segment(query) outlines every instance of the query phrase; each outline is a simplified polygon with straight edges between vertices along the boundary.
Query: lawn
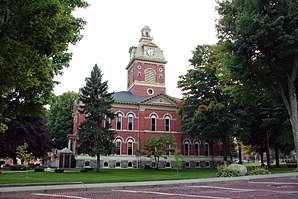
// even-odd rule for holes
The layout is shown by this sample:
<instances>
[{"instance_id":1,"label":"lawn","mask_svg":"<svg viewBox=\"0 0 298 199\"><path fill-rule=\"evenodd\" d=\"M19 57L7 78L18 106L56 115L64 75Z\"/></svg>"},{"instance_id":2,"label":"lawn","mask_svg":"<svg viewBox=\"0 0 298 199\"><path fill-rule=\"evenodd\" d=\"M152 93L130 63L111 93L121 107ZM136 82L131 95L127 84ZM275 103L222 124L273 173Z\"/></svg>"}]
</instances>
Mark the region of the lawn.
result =
<instances>
[{"instance_id":1,"label":"lawn","mask_svg":"<svg viewBox=\"0 0 298 199\"><path fill-rule=\"evenodd\" d=\"M94 183L124 182L146 181L163 180L190 179L195 178L207 178L216 177L216 169L184 169L179 171L179 175L176 175L176 169L158 169L160 170L152 169L101 169L99 173L95 171L84 173L80 172L77 168L68 172L61 173L47 172L34 172L30 171L26 172L6 172L0 174L0 184L30 183L60 182L71 182Z\"/></svg>"},{"instance_id":2,"label":"lawn","mask_svg":"<svg viewBox=\"0 0 298 199\"><path fill-rule=\"evenodd\" d=\"M98 183L126 182L145 181L175 180L182 179L211 178L216 177L216 169L185 169L179 170L179 175L176 175L176 169L158 169L160 170L152 169L103 169L98 173L95 171L83 173L78 169L74 169L70 171L62 173L48 172L35 172L31 171L19 172L4 172L0 174L0 184L11 184L34 183L43 183L66 182ZM281 168L277 169L271 169L270 172L275 173L294 172L294 168Z\"/></svg>"}]
</instances>

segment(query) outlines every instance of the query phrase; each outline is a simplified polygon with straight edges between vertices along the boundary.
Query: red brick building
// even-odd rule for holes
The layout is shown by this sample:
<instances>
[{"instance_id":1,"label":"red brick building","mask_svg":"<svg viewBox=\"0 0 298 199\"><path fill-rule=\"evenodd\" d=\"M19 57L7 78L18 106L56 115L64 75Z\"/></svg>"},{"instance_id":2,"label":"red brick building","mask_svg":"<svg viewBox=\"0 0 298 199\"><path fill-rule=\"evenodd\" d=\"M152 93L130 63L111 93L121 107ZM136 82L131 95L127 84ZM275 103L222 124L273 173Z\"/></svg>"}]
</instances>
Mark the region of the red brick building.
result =
<instances>
[{"instance_id":1,"label":"red brick building","mask_svg":"<svg viewBox=\"0 0 298 199\"><path fill-rule=\"evenodd\" d=\"M212 142L191 137L184 136L181 131L181 116L177 112L177 106L179 99L166 95L165 76L166 62L162 51L153 41L150 28L146 26L142 29L138 47L129 47L130 59L126 68L127 72L127 91L116 92L113 96L115 101L111 110L117 115L115 119L111 121L112 128L117 134L114 141L116 148L115 154L101 157L101 166L111 168L136 168L151 164L151 159L136 157L135 151L140 148L141 143L153 136L175 136L176 143L173 147L179 148L184 156L184 167L194 168L197 167L213 167L223 160L223 142L219 140L212 140ZM75 154L75 139L79 123L84 120L84 116L80 114L76 111L79 105L77 101L74 110L74 132L72 149ZM78 168L84 165L84 161L89 160L95 165L95 158L80 154L76 156ZM171 167L171 162L174 158L172 154L168 154L167 160L161 160L160 167Z\"/></svg>"}]
</instances>

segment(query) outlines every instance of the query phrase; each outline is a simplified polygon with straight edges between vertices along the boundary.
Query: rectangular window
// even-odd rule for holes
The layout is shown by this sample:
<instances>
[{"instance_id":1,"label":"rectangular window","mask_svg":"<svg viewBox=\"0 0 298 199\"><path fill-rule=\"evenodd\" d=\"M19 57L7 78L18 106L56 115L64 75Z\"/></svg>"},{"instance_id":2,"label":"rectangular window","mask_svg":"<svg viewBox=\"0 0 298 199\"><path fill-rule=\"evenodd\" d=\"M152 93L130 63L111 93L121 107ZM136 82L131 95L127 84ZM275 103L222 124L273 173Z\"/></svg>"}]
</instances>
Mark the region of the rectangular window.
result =
<instances>
[{"instance_id":1,"label":"rectangular window","mask_svg":"<svg viewBox=\"0 0 298 199\"><path fill-rule=\"evenodd\" d=\"M209 146L206 142L205 147L205 156L209 156Z\"/></svg>"},{"instance_id":2,"label":"rectangular window","mask_svg":"<svg viewBox=\"0 0 298 199\"><path fill-rule=\"evenodd\" d=\"M156 131L156 118L151 118L151 131Z\"/></svg>"},{"instance_id":3,"label":"rectangular window","mask_svg":"<svg viewBox=\"0 0 298 199\"><path fill-rule=\"evenodd\" d=\"M131 131L133 130L133 117L128 117L128 130Z\"/></svg>"},{"instance_id":4,"label":"rectangular window","mask_svg":"<svg viewBox=\"0 0 298 199\"><path fill-rule=\"evenodd\" d=\"M110 118L108 118L105 114L104 123L104 127L109 127L110 125Z\"/></svg>"},{"instance_id":5,"label":"rectangular window","mask_svg":"<svg viewBox=\"0 0 298 199\"><path fill-rule=\"evenodd\" d=\"M199 144L197 142L195 145L195 155L198 156L199 156Z\"/></svg>"},{"instance_id":6,"label":"rectangular window","mask_svg":"<svg viewBox=\"0 0 298 199\"><path fill-rule=\"evenodd\" d=\"M167 118L165 120L165 131L168 132L170 131L170 120L171 119Z\"/></svg>"},{"instance_id":7,"label":"rectangular window","mask_svg":"<svg viewBox=\"0 0 298 199\"><path fill-rule=\"evenodd\" d=\"M133 148L132 144L134 144L132 142L128 142L127 155L133 155Z\"/></svg>"},{"instance_id":8,"label":"rectangular window","mask_svg":"<svg viewBox=\"0 0 298 199\"><path fill-rule=\"evenodd\" d=\"M190 144L186 143L184 145L184 155L189 155L189 145Z\"/></svg>"},{"instance_id":9,"label":"rectangular window","mask_svg":"<svg viewBox=\"0 0 298 199\"><path fill-rule=\"evenodd\" d=\"M119 114L116 119L116 128L117 130L121 130L122 128L122 116L123 115Z\"/></svg>"},{"instance_id":10,"label":"rectangular window","mask_svg":"<svg viewBox=\"0 0 298 199\"><path fill-rule=\"evenodd\" d=\"M116 142L116 155L121 155L121 142Z\"/></svg>"}]
</instances>

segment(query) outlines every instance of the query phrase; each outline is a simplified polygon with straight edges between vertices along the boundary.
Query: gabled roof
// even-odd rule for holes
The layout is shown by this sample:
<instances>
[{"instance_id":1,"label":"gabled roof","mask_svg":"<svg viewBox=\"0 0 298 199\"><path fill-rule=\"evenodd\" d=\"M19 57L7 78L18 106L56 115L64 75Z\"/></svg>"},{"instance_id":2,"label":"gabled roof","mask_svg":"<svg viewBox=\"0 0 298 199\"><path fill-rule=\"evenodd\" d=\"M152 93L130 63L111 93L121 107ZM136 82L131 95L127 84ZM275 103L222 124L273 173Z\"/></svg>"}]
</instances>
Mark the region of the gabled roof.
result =
<instances>
[{"instance_id":1,"label":"gabled roof","mask_svg":"<svg viewBox=\"0 0 298 199\"><path fill-rule=\"evenodd\" d=\"M164 93L159 93L159 94L151 96L150 96L142 101L142 103L164 103L164 101L167 101L167 103L177 104L179 100L180 99L174 98ZM163 100L163 102L162 102L158 100Z\"/></svg>"}]
</instances>

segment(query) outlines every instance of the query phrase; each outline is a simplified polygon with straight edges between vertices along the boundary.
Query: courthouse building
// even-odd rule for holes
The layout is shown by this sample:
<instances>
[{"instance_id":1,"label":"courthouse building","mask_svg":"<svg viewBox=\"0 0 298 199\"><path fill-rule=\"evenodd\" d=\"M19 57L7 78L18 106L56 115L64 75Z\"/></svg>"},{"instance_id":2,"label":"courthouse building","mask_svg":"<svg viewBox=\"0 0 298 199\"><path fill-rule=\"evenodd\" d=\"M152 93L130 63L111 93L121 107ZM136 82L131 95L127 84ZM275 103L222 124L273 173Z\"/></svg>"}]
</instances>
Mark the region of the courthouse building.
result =
<instances>
[{"instance_id":1,"label":"courthouse building","mask_svg":"<svg viewBox=\"0 0 298 199\"><path fill-rule=\"evenodd\" d=\"M167 62L163 55L163 51L153 41L150 28L146 25L141 31L141 36L138 46L129 47L130 59L126 67L127 73L127 91L115 92L113 96L115 101L112 106L112 110L116 115L115 119L111 120L112 128L116 133L114 142L116 147L115 153L108 156L101 156L100 161L101 168L142 168L146 165L155 166L149 158L136 156L135 151L140 148L141 144L153 136L171 136L175 137L175 144L169 147L178 147L184 157L183 166L187 168L197 168L214 167L218 164L223 161L223 141L215 139L211 141L207 140L201 140L196 138L183 135L181 131L181 122L182 116L178 114L177 108L179 99L166 94L165 76L166 64ZM92 165L96 166L96 158L81 154L76 154L76 146L77 129L80 123L84 120L84 116L77 111L80 105L78 101L74 107L74 130L72 138L72 150L76 155L77 167L82 167L85 161L90 161ZM159 167L172 167L172 162L174 159L174 154L168 153L166 159L161 158Z\"/></svg>"}]
</instances>

